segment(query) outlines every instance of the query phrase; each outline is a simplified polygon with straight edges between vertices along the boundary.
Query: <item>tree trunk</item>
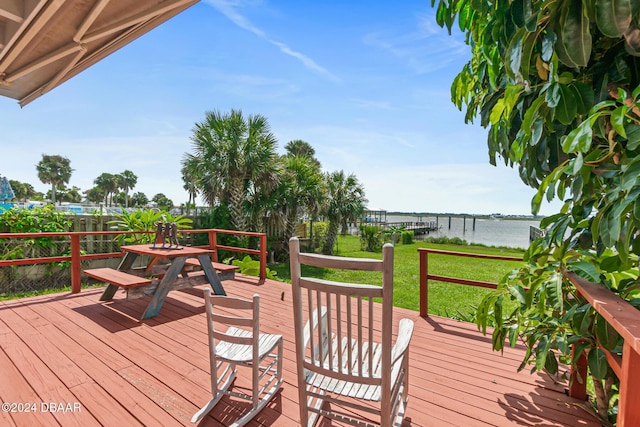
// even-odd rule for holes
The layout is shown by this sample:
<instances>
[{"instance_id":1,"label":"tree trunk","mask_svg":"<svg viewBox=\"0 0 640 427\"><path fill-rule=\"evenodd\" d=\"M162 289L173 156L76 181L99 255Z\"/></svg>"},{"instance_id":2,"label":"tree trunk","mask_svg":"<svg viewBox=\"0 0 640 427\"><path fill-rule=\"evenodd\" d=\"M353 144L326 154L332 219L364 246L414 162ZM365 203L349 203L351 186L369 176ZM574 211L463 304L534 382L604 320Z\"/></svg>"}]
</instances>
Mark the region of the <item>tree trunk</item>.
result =
<instances>
[{"instance_id":1,"label":"tree trunk","mask_svg":"<svg viewBox=\"0 0 640 427\"><path fill-rule=\"evenodd\" d=\"M52 202L55 206L56 203L56 187L55 183L52 182L52 188L51 192Z\"/></svg>"},{"instance_id":2,"label":"tree trunk","mask_svg":"<svg viewBox=\"0 0 640 427\"><path fill-rule=\"evenodd\" d=\"M339 226L339 223L336 221L330 221L327 232L326 239L324 246L322 250L323 254L333 255L333 248L335 244L336 239Z\"/></svg>"},{"instance_id":3,"label":"tree trunk","mask_svg":"<svg viewBox=\"0 0 640 427\"><path fill-rule=\"evenodd\" d=\"M234 183L231 186L229 194L229 209L231 214L232 220L235 226L237 231L247 231L247 225L245 213L243 207L244 195L242 189L242 183L238 185Z\"/></svg>"}]
</instances>

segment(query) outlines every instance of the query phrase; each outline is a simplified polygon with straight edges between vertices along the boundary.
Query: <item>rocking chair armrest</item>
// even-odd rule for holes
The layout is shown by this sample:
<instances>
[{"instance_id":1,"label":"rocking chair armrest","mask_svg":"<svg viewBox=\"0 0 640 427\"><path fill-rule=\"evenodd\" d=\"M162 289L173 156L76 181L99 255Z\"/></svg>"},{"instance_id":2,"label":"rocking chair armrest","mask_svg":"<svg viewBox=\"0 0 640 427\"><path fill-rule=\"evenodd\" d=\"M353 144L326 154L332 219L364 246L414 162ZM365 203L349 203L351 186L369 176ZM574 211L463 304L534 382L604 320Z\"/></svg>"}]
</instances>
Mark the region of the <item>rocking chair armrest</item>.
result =
<instances>
[{"instance_id":1,"label":"rocking chair armrest","mask_svg":"<svg viewBox=\"0 0 640 427\"><path fill-rule=\"evenodd\" d=\"M402 318L399 324L398 333L396 341L392 350L392 364L395 364L399 360L403 358L407 351L412 337L414 327L414 323L411 319Z\"/></svg>"}]
</instances>

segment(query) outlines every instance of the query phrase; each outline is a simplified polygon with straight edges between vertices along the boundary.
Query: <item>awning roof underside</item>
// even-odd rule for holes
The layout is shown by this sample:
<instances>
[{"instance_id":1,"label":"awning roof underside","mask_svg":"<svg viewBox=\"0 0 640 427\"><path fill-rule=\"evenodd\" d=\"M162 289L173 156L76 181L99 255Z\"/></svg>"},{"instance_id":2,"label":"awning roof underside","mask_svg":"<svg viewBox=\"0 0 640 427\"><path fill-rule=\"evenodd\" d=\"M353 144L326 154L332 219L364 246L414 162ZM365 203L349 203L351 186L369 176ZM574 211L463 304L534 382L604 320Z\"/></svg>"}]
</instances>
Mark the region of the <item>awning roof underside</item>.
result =
<instances>
[{"instance_id":1,"label":"awning roof underside","mask_svg":"<svg viewBox=\"0 0 640 427\"><path fill-rule=\"evenodd\" d=\"M22 107L133 40L139 37L197 2L199 0L0 0L0 95L17 99Z\"/></svg>"}]
</instances>

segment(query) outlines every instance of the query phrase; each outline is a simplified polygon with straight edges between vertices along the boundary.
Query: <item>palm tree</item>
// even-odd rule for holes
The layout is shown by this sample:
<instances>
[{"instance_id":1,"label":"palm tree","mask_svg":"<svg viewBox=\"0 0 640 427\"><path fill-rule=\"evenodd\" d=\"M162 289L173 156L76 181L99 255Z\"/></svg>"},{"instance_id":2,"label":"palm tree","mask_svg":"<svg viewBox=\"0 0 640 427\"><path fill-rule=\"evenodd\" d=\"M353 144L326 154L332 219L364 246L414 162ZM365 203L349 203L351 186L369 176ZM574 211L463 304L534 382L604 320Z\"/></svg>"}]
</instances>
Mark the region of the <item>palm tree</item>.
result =
<instances>
[{"instance_id":1,"label":"palm tree","mask_svg":"<svg viewBox=\"0 0 640 427\"><path fill-rule=\"evenodd\" d=\"M315 156L315 150L308 142L301 140L292 140L286 144L285 149L289 156L299 156L304 157L310 159L320 170L321 166L319 160Z\"/></svg>"},{"instance_id":2,"label":"palm tree","mask_svg":"<svg viewBox=\"0 0 640 427\"><path fill-rule=\"evenodd\" d=\"M115 175L108 173L103 173L95 179L94 184L102 191L104 199L105 206L110 205L111 195L118 190L119 187L117 174Z\"/></svg>"},{"instance_id":3,"label":"palm tree","mask_svg":"<svg viewBox=\"0 0 640 427\"><path fill-rule=\"evenodd\" d=\"M188 192L189 196L188 202L186 208L186 214L189 215L190 213L191 204L195 204L198 193L198 189L196 183L196 165L189 163L187 164L183 164L181 171L183 183L183 188Z\"/></svg>"},{"instance_id":4,"label":"palm tree","mask_svg":"<svg viewBox=\"0 0 640 427\"><path fill-rule=\"evenodd\" d=\"M69 182L73 170L70 166L70 161L68 158L58 155L49 155L43 154L42 159L36 166L38 177L42 183L51 184L51 193L53 205L56 203L56 187L66 184Z\"/></svg>"},{"instance_id":5,"label":"palm tree","mask_svg":"<svg viewBox=\"0 0 640 427\"><path fill-rule=\"evenodd\" d=\"M340 170L326 175L327 193L328 200L327 201L324 214L327 218L329 222L325 244L322 250L324 254L333 254L333 250L339 226L345 222L354 221L364 212L367 201L363 187L358 181L355 175L350 174L346 177L344 171Z\"/></svg>"},{"instance_id":6,"label":"palm tree","mask_svg":"<svg viewBox=\"0 0 640 427\"><path fill-rule=\"evenodd\" d=\"M324 201L326 192L323 175L313 160L306 157L298 156L284 156L283 160L284 164L283 173L281 199L286 220L285 235L285 243L294 235L296 224L299 218L306 214L310 215L312 218L317 216Z\"/></svg>"},{"instance_id":7,"label":"palm tree","mask_svg":"<svg viewBox=\"0 0 640 427\"><path fill-rule=\"evenodd\" d=\"M138 178L133 172L129 170L125 170L125 171L118 175L119 187L124 191L125 197L125 207L128 207L129 201L129 190L133 189L137 183Z\"/></svg>"},{"instance_id":8,"label":"palm tree","mask_svg":"<svg viewBox=\"0 0 640 427\"><path fill-rule=\"evenodd\" d=\"M194 152L185 154L182 164L191 168L196 178L196 185L211 206L221 203L228 205L234 226L239 230L255 229L256 224L249 220L248 206L265 192L269 192L276 188L278 180L277 167L277 157L275 147L277 142L271 131L266 118L260 115L250 115L245 119L240 110L232 110L228 115L215 111L206 113L205 120L195 125L191 139Z\"/></svg>"}]
</instances>

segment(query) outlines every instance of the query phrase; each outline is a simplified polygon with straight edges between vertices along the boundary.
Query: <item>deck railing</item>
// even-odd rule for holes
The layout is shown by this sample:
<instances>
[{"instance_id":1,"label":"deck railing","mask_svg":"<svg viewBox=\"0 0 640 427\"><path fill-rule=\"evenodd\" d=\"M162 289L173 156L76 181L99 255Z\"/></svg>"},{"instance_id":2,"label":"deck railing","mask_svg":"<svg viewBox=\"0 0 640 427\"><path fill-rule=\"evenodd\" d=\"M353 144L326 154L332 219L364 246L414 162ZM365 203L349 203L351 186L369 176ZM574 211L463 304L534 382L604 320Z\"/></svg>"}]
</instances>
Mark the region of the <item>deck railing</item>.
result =
<instances>
[{"instance_id":1,"label":"deck railing","mask_svg":"<svg viewBox=\"0 0 640 427\"><path fill-rule=\"evenodd\" d=\"M418 248L420 260L420 316L424 317L428 316L428 283L429 279L444 282L494 289L498 286L496 283L467 279L445 276L430 274L428 271L428 256L430 253L435 254L495 260L522 261L524 259L517 257L493 255L471 253L441 250L426 248Z\"/></svg>"},{"instance_id":2,"label":"deck railing","mask_svg":"<svg viewBox=\"0 0 640 427\"><path fill-rule=\"evenodd\" d=\"M640 426L640 358L640 311L630 304L599 284L592 283L579 277L574 272L566 272L565 275L577 289L578 291L592 306L624 339L622 357L602 349L607 356L608 363L620 381L617 422L618 427ZM457 256L501 260L522 261L522 258L448 251L423 248L419 248L420 264L420 315L424 317L428 316L428 279L452 283L496 289L497 284L493 283L452 277L429 274L428 269L428 253ZM572 367L569 395L579 399L586 399L586 358L583 354L575 369Z\"/></svg>"},{"instance_id":3,"label":"deck railing","mask_svg":"<svg viewBox=\"0 0 640 427\"><path fill-rule=\"evenodd\" d=\"M81 261L121 257L125 254L121 252L112 252L92 254L81 254L81 237L88 236L102 236L130 234L153 234L153 232L135 231L89 231L87 232L50 232L28 233L0 233L0 239L34 239L44 237L68 237L70 241L70 255L46 257L0 260L0 267L68 262L70 263L72 293L78 293L81 289ZM262 283L266 278L267 250L266 234L262 233L215 229L190 229L186 230L179 230L180 233L207 233L209 244L200 246L213 250L212 257L214 261L218 262L218 250L258 255L260 262L260 279ZM255 237L259 237L259 249L251 249L217 244L217 236L220 234Z\"/></svg>"}]
</instances>

